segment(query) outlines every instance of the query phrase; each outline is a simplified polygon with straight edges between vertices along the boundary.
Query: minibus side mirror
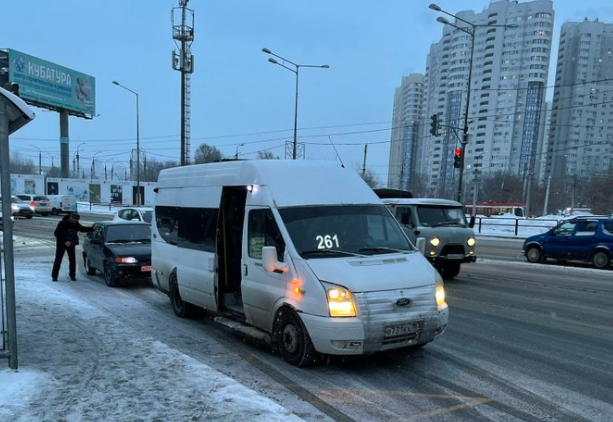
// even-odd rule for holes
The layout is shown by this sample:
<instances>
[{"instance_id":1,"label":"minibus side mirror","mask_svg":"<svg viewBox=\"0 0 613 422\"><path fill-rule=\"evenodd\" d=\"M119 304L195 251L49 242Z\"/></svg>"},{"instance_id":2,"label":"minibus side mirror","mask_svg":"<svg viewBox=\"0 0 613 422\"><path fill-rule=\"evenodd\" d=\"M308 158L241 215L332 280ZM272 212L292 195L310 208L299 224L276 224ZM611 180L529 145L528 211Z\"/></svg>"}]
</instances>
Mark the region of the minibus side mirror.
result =
<instances>
[{"instance_id":1,"label":"minibus side mirror","mask_svg":"<svg viewBox=\"0 0 613 422\"><path fill-rule=\"evenodd\" d=\"M282 273L286 272L290 269L288 266L281 263L277 260L277 251L275 247L271 246L263 246L262 251L263 266L266 272Z\"/></svg>"},{"instance_id":2,"label":"minibus side mirror","mask_svg":"<svg viewBox=\"0 0 613 422\"><path fill-rule=\"evenodd\" d=\"M476 220L476 218L473 214L473 216L471 216L469 223L469 227L472 228L474 228Z\"/></svg>"}]
</instances>

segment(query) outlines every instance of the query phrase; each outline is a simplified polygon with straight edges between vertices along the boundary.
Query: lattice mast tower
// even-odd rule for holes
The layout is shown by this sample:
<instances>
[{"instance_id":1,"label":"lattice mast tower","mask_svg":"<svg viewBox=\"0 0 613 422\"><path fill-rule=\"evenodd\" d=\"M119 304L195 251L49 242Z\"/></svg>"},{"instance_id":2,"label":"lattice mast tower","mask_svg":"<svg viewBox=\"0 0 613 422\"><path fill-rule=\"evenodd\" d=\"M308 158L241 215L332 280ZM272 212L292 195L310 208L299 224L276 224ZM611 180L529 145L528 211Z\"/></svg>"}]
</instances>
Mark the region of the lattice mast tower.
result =
<instances>
[{"instance_id":1,"label":"lattice mast tower","mask_svg":"<svg viewBox=\"0 0 613 422\"><path fill-rule=\"evenodd\" d=\"M194 10L186 8L189 0L179 0L179 7L173 8L171 14L173 35L178 51L173 50L172 55L172 63L173 69L181 72L181 166L190 165L190 146L191 124L191 75L193 72L194 57L191 53L190 49L194 39ZM175 24L175 17L180 17L180 24ZM191 19L191 25L188 23Z\"/></svg>"}]
</instances>

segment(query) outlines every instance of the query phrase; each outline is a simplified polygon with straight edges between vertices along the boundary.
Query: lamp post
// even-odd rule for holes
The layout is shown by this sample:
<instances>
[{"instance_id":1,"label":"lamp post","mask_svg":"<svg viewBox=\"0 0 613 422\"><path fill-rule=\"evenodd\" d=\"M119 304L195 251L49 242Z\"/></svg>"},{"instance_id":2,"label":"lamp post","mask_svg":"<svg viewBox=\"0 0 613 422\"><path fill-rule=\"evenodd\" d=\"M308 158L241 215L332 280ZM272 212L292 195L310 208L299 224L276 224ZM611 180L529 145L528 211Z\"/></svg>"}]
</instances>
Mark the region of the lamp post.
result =
<instances>
[{"instance_id":1,"label":"lamp post","mask_svg":"<svg viewBox=\"0 0 613 422\"><path fill-rule=\"evenodd\" d=\"M139 94L136 92L122 85L116 81L112 81L112 83L130 92L135 95L136 99L136 151L137 159L136 168L137 181L136 204L137 206L141 205L140 175L140 146L139 123Z\"/></svg>"},{"instance_id":2,"label":"lamp post","mask_svg":"<svg viewBox=\"0 0 613 422\"><path fill-rule=\"evenodd\" d=\"M51 169L54 169L54 156L49 153L46 153L51 159L52 164Z\"/></svg>"},{"instance_id":3,"label":"lamp post","mask_svg":"<svg viewBox=\"0 0 613 422\"><path fill-rule=\"evenodd\" d=\"M39 175L42 175L42 152L40 148L36 146L32 145L29 145L32 147L38 149L39 153Z\"/></svg>"},{"instance_id":4,"label":"lamp post","mask_svg":"<svg viewBox=\"0 0 613 422\"><path fill-rule=\"evenodd\" d=\"M105 161L104 169L105 181L107 180L107 165L108 161L113 160L113 158L110 158Z\"/></svg>"},{"instance_id":5,"label":"lamp post","mask_svg":"<svg viewBox=\"0 0 613 422\"><path fill-rule=\"evenodd\" d=\"M295 108L294 119L293 142L293 148L292 159L297 160L297 130L298 108L298 98L299 76L299 72L300 68L317 68L328 69L330 65L312 65L298 64L293 62L274 53L267 48L262 48L262 52L276 57L282 60L281 63L273 58L269 58L268 61L272 63L280 66L294 73L295 75ZM295 68L288 67L286 63L291 65Z\"/></svg>"},{"instance_id":6,"label":"lamp post","mask_svg":"<svg viewBox=\"0 0 613 422\"><path fill-rule=\"evenodd\" d=\"M460 21L469 26L471 29L461 27L454 24L442 17L438 17L437 21L445 25L451 26L469 35L471 39L470 57L468 63L468 72L467 89L464 120L463 135L461 142L461 159L458 178L458 186L456 196L456 200L461 203L462 201L462 191L465 155L465 150L468 143L468 118L470 102L470 94L472 78L472 70L476 28L489 27L518 28L516 24L507 25L485 24L486 25L472 23L444 10L435 4L430 4L429 8L435 11L443 13L456 19L456 21Z\"/></svg>"},{"instance_id":7,"label":"lamp post","mask_svg":"<svg viewBox=\"0 0 613 422\"><path fill-rule=\"evenodd\" d=\"M79 178L80 168L80 161L79 150L81 146L85 144L85 142L81 143L77 146L76 159L75 169L76 173L76 178Z\"/></svg>"},{"instance_id":8,"label":"lamp post","mask_svg":"<svg viewBox=\"0 0 613 422\"><path fill-rule=\"evenodd\" d=\"M90 172L90 178L93 179L95 178L96 172L95 158L97 154L101 153L103 151L99 151L95 153L94 154L92 160L92 164Z\"/></svg>"},{"instance_id":9,"label":"lamp post","mask_svg":"<svg viewBox=\"0 0 613 422\"><path fill-rule=\"evenodd\" d=\"M238 145L237 146L236 148L235 159L238 159L239 153L239 149L240 147L245 145L246 144L242 143Z\"/></svg>"}]
</instances>

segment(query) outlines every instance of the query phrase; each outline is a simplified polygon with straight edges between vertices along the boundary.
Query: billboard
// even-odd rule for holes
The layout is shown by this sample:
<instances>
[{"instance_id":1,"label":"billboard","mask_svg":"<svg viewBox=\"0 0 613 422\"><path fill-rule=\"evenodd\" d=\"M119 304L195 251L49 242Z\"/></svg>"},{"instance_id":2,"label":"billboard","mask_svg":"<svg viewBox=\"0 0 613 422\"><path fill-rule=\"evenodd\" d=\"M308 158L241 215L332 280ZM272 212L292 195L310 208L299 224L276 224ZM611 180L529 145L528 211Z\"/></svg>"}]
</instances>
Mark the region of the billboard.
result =
<instances>
[{"instance_id":1,"label":"billboard","mask_svg":"<svg viewBox=\"0 0 613 422\"><path fill-rule=\"evenodd\" d=\"M19 84L19 96L27 102L33 105L55 110L60 109L68 110L73 115L84 117L93 117L95 113L95 78L53 63L45 61L13 49L8 49L9 82Z\"/></svg>"}]
</instances>

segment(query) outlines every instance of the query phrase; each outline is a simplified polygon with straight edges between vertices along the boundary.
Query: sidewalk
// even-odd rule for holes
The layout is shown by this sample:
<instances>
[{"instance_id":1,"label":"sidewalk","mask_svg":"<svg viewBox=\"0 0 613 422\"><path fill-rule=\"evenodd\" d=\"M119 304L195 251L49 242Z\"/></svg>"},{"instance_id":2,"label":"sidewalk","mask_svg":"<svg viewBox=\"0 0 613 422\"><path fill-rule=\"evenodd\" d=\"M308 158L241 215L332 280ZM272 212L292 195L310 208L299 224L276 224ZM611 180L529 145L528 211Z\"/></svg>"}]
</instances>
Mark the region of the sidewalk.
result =
<instances>
[{"instance_id":1,"label":"sidewalk","mask_svg":"<svg viewBox=\"0 0 613 422\"><path fill-rule=\"evenodd\" d=\"M41 421L252 421L297 421L301 419L267 398L253 391L206 365L132 329L115 316L106 314L84 302L65 293L61 283L51 283L48 262L15 262L19 368L17 372L10 370L6 359L0 359L0 421L24 422ZM67 263L64 263L60 277L65 279Z\"/></svg>"}]
</instances>

